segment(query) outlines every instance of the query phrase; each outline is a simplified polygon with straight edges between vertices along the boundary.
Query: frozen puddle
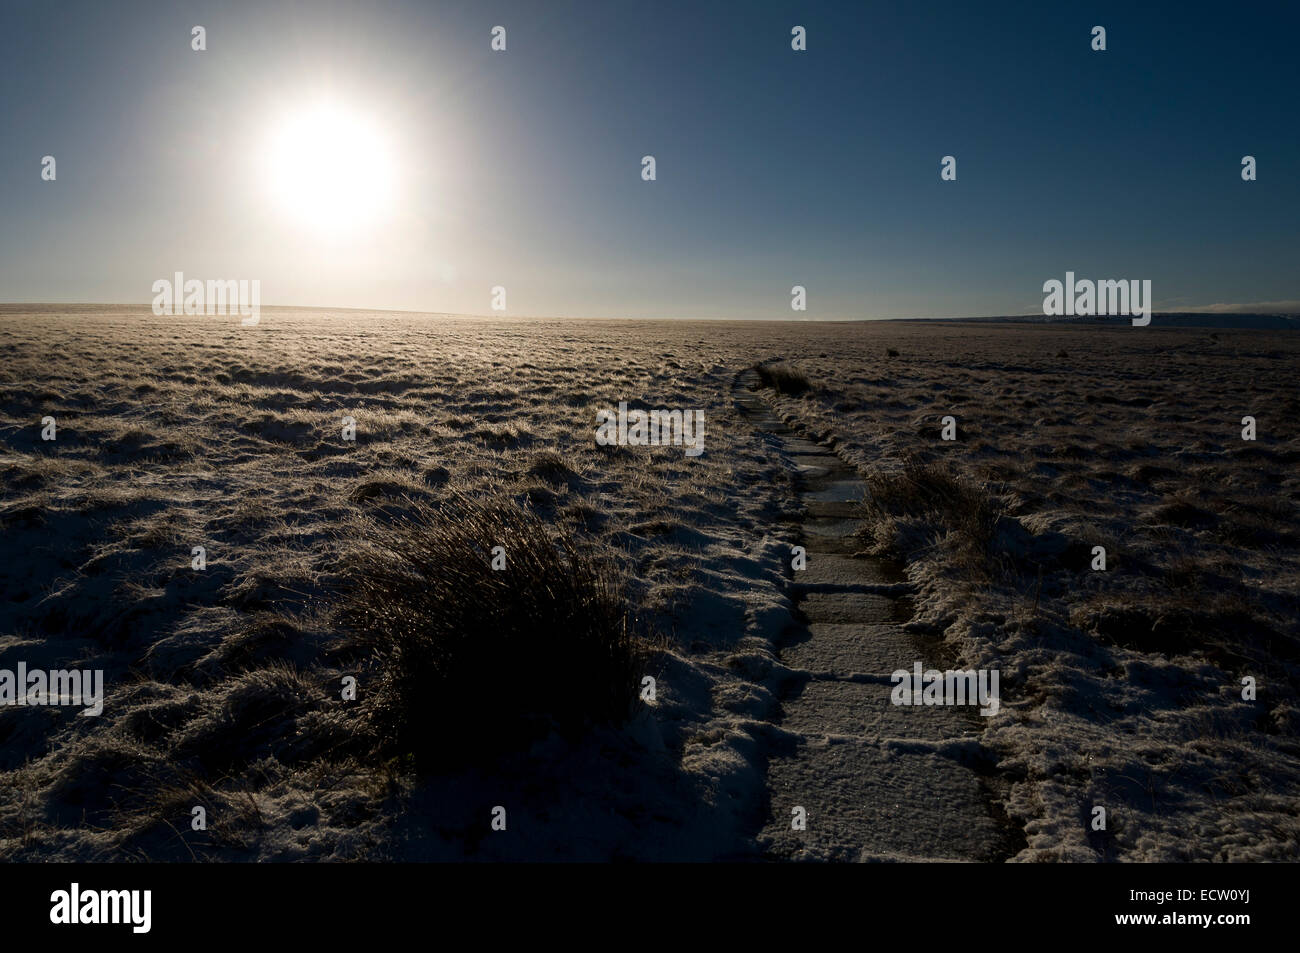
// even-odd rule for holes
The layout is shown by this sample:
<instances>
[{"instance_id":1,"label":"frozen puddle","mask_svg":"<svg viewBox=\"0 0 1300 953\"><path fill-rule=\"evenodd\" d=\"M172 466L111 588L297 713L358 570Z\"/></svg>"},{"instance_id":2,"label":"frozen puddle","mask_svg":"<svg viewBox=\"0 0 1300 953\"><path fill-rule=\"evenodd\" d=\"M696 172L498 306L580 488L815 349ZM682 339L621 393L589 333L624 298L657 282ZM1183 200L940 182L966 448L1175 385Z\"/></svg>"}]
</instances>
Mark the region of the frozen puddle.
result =
<instances>
[{"instance_id":1,"label":"frozen puddle","mask_svg":"<svg viewBox=\"0 0 1300 953\"><path fill-rule=\"evenodd\" d=\"M767 817L755 836L761 853L773 860L939 860L998 861L1014 853L1013 841L991 805L989 782L961 757L943 754L977 750L982 721L972 708L893 706L889 674L919 661L938 666L940 661L901 626L911 615L902 578L879 560L858 556L856 504L866 493L858 474L828 448L812 442L776 418L755 390L757 374L746 370L736 378L736 405L755 427L772 435L793 464L807 516L800 525L798 544L806 547L807 569L788 572L799 622L778 647L780 661L791 673L780 688L779 729L767 759ZM803 830L795 823L800 814L806 819Z\"/></svg>"}]
</instances>

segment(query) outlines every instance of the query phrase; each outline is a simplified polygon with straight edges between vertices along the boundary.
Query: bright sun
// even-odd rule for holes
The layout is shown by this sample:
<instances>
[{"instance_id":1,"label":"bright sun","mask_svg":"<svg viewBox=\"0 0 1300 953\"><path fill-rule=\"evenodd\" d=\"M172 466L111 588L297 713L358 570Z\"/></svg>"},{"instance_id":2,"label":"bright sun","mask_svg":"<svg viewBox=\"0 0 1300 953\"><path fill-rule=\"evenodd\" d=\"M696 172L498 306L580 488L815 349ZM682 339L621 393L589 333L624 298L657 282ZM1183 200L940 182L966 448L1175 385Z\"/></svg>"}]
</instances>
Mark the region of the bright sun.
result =
<instances>
[{"instance_id":1,"label":"bright sun","mask_svg":"<svg viewBox=\"0 0 1300 953\"><path fill-rule=\"evenodd\" d=\"M292 114L275 128L270 149L270 183L273 196L285 214L307 227L336 235L377 223L392 209L395 169L393 153L381 131L367 117L327 102Z\"/></svg>"}]
</instances>

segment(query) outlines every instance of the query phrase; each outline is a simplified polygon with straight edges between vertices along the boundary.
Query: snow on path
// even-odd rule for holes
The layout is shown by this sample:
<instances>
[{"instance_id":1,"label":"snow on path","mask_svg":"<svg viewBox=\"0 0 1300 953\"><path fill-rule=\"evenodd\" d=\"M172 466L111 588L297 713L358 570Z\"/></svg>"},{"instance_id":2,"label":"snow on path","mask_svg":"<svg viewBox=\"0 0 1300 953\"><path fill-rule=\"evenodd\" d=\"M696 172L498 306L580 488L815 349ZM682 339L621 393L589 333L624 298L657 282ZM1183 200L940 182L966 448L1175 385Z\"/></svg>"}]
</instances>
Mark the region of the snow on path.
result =
<instances>
[{"instance_id":1,"label":"snow on path","mask_svg":"<svg viewBox=\"0 0 1300 953\"><path fill-rule=\"evenodd\" d=\"M807 569L789 574L798 625L784 636L778 654L789 675L780 688L779 727L767 765L769 817L758 835L758 846L770 860L895 861L997 861L1014 853L1009 834L990 795L991 780L981 772L980 717L970 708L893 706L889 673L920 661L928 668L942 665L936 645L925 646L902 626L911 613L902 597L910 588L878 559L855 557L856 503L866 492L857 472L826 447L805 439L776 417L756 391L759 376L751 369L738 375L733 388L736 407L757 428L768 433L794 464L807 514L801 525L799 543L807 550ZM800 806L806 811L806 830L792 829L793 811Z\"/></svg>"}]
</instances>

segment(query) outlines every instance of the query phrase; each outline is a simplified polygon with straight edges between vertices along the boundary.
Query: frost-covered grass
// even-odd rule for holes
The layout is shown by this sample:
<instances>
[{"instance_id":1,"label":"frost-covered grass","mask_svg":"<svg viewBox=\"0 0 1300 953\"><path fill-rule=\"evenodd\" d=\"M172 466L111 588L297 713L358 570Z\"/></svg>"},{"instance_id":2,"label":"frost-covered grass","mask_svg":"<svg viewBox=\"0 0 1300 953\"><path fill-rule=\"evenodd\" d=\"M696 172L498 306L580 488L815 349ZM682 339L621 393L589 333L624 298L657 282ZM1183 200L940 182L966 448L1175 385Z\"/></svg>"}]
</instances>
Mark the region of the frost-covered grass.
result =
<instances>
[{"instance_id":1,"label":"frost-covered grass","mask_svg":"<svg viewBox=\"0 0 1300 953\"><path fill-rule=\"evenodd\" d=\"M104 668L107 700L98 720L62 708L0 707L0 855L13 858L346 859L705 857L736 849L742 825L701 813L701 804L724 799L718 776L754 769L705 736L747 716L717 709L739 676L718 668L748 627L773 624L753 607L780 603L778 562L758 559L790 480L750 428L731 425L730 378L749 350L709 344L700 325L467 319L267 310L255 330L218 318L159 318L139 309L10 307L0 315L0 465L3 562L0 666ZM597 446L595 412L619 404L705 409L709 426L705 455L689 459L677 448ZM510 808L515 839L481 841L495 804ZM662 680L653 707L639 700L644 676ZM58 440L40 441L41 418L56 417ZM492 546L505 545L507 570L490 570ZM192 807L207 809L208 830L191 830ZM343 417L356 420L356 443L342 441ZM206 569L191 569L193 546L206 548ZM356 701L342 697L346 676L358 680Z\"/></svg>"},{"instance_id":2,"label":"frost-covered grass","mask_svg":"<svg viewBox=\"0 0 1300 953\"><path fill-rule=\"evenodd\" d=\"M754 368L758 374L761 384L785 395L800 395L812 389L813 384L801 370L783 361L758 364Z\"/></svg>"},{"instance_id":3,"label":"frost-covered grass","mask_svg":"<svg viewBox=\"0 0 1300 953\"><path fill-rule=\"evenodd\" d=\"M776 716L774 643L791 616L783 586L798 507L790 467L731 405L735 372L784 360L812 387L765 395L856 464L878 493L864 545L901 555L917 588L917 619L970 666L1002 670L1003 713L984 724L983 744L1010 785L1006 811L1029 839L1023 859L1237 859L1296 856L1300 773L1296 592L1300 592L1295 368L1300 346L1287 334L1120 328L495 320L266 310L257 329L216 318L155 317L141 309L0 308L0 547L0 666L104 668L107 699L97 720L60 708L0 707L0 855L8 859L709 859L750 856L763 816L764 754ZM464 576L432 566L428 593L392 570L403 515L453 561L484 559L494 542L468 522L438 523L460 500L496 509L560 562L533 567L515 604L480 561ZM596 445L595 413L625 400L633 406L705 409L706 452ZM425 649L421 617L437 632L444 598L493 639L445 682L437 654L416 658L431 678L401 683L400 651ZM635 676L656 678L657 696L619 725L617 681L579 663L586 632L617 653L604 660L621 673L621 646L646 653ZM537 669L521 708L554 716L561 730L496 735L483 724L507 684ZM576 592L527 588L573 558L593 574ZM385 605L404 620L406 643L382 643ZM491 836L489 810L507 807L511 836ZM1108 806L1109 831L1088 830L1092 805ZM624 646L617 618L637 616L636 641ZM348 622L344 608L360 591L371 610ZM537 616L535 644L520 646L525 614ZM1259 440L1239 439L1244 414L1258 418ZM1093 545L1107 547L1107 572L1089 570ZM958 418L958 441L939 440L945 414ZM58 441L39 440L43 416L57 417ZM1259 700L1242 701L1240 679L1257 678ZM191 830L192 807L206 807L208 830ZM340 439L345 415L357 421L356 443ZM207 569L191 569L192 547L206 547ZM345 676L358 678L357 701L341 697ZM576 599L591 611L578 618L557 613ZM471 765L450 756L458 744L480 755Z\"/></svg>"},{"instance_id":4,"label":"frost-covered grass","mask_svg":"<svg viewBox=\"0 0 1300 953\"><path fill-rule=\"evenodd\" d=\"M831 356L800 360L811 376L841 386L781 402L783 413L838 441L839 452L859 465L873 497L863 509L865 548L903 558L918 589L917 627L944 639L969 666L1001 669L1004 714L989 721L984 741L1013 785L1007 813L1025 826L1029 847L1022 859L1224 860L1295 859L1300 846L1300 654L1300 403L1294 385L1300 345L1292 334L1087 327L991 327L917 324L898 335L900 353L883 359L844 346ZM1108 808L1107 831L1090 830L1093 807ZM1242 440L1242 416L1257 419L1258 440ZM957 420L957 440L941 440L943 416ZM1105 548L1106 570L1093 570L1097 545ZM1244 678L1258 686L1255 700L1242 699Z\"/></svg>"}]
</instances>

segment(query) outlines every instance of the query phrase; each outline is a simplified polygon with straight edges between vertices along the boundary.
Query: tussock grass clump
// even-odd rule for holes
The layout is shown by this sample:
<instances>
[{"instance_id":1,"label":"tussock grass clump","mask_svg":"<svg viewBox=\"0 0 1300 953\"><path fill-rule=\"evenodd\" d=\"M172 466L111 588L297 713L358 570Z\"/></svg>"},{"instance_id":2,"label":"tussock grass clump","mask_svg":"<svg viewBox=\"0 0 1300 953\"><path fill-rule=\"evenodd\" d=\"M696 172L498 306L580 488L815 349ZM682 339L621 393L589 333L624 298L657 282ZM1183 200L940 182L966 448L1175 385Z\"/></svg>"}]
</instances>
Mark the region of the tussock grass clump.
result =
<instances>
[{"instance_id":1,"label":"tussock grass clump","mask_svg":"<svg viewBox=\"0 0 1300 953\"><path fill-rule=\"evenodd\" d=\"M374 737L381 755L412 756L423 770L451 762L482 761L546 735L552 728L570 736L591 724L619 722L632 713L644 653L631 628L621 577L611 565L580 549L574 538L551 528L531 512L506 499L479 503L457 494L435 509L418 503L399 521L367 523L371 535L349 559L349 584L340 612L341 621L371 653L375 670L362 681L362 724ZM493 547L504 547L505 569L492 569Z\"/></svg>"},{"instance_id":2,"label":"tussock grass clump","mask_svg":"<svg viewBox=\"0 0 1300 953\"><path fill-rule=\"evenodd\" d=\"M566 484L579 480L579 476L570 466L564 456L552 450L545 450L533 456L528 468L528 474L554 484Z\"/></svg>"},{"instance_id":3,"label":"tussock grass clump","mask_svg":"<svg viewBox=\"0 0 1300 953\"><path fill-rule=\"evenodd\" d=\"M906 555L911 546L895 532L901 522L924 525L932 531L928 534L953 533L964 547L977 554L990 554L1004 520L1004 508L985 486L959 473L947 462L926 462L915 456L908 456L899 471L873 473L866 477L867 497L863 504L868 528L883 547Z\"/></svg>"},{"instance_id":4,"label":"tussock grass clump","mask_svg":"<svg viewBox=\"0 0 1300 953\"><path fill-rule=\"evenodd\" d=\"M1185 593L1174 594L1144 593L1124 600L1096 601L1076 606L1071 611L1071 623L1100 637L1104 642L1143 652L1176 655L1199 654L1228 671L1268 675L1278 692L1288 680L1293 691L1299 688L1294 669L1300 661L1300 640L1274 626L1260 609L1238 593Z\"/></svg>"},{"instance_id":5,"label":"tussock grass clump","mask_svg":"<svg viewBox=\"0 0 1300 953\"><path fill-rule=\"evenodd\" d=\"M764 387L769 387L781 394L796 396L812 389L812 383L802 371L784 362L756 365L755 369Z\"/></svg>"},{"instance_id":6,"label":"tussock grass clump","mask_svg":"<svg viewBox=\"0 0 1300 953\"><path fill-rule=\"evenodd\" d=\"M230 680L205 699L202 712L180 732L173 749L174 754L183 759L193 759L209 774L226 771L271 755L288 757L299 720L322 704L323 688L310 675L300 672L290 664L281 662L244 673Z\"/></svg>"}]
</instances>

